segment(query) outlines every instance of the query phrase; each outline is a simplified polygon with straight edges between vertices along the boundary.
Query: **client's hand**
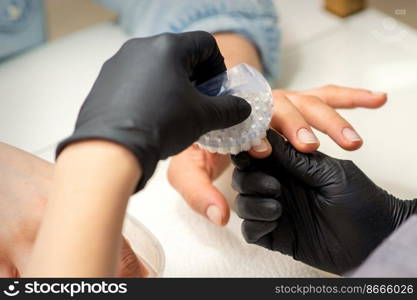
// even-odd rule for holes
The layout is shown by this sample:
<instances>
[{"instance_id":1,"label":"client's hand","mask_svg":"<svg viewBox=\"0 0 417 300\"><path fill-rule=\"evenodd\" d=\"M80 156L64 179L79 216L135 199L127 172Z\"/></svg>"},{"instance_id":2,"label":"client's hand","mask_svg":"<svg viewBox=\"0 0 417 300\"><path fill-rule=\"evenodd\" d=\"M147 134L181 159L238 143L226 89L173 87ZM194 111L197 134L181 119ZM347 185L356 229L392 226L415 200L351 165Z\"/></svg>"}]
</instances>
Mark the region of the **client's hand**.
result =
<instances>
[{"instance_id":1,"label":"client's hand","mask_svg":"<svg viewBox=\"0 0 417 300\"><path fill-rule=\"evenodd\" d=\"M298 151L305 152L316 151L319 146L319 141L312 132L311 126L329 135L338 145L347 150L357 150L362 144L362 140L350 124L336 112L334 108L354 108L358 107L375 108L382 106L386 101L386 95L382 93L373 93L369 91L328 85L321 88L298 92L278 90L273 91L274 109L271 127L283 134ZM168 172L168 178L173 186L196 212L208 218L217 225L225 225L229 218L229 209L226 199L212 183L227 167L230 161L228 156L210 153L193 145L178 155L173 157ZM262 158L270 155L271 149L268 142L252 149L250 153L253 157Z\"/></svg>"},{"instance_id":2,"label":"client's hand","mask_svg":"<svg viewBox=\"0 0 417 300\"><path fill-rule=\"evenodd\" d=\"M54 165L13 147L0 143L0 218L1 222L0 229L0 277L19 277L25 267L33 247L44 212L48 193L51 185ZM121 277L145 277L148 273L145 266L140 262L132 250L127 240L123 239L116 276Z\"/></svg>"},{"instance_id":3,"label":"client's hand","mask_svg":"<svg viewBox=\"0 0 417 300\"><path fill-rule=\"evenodd\" d=\"M236 205L238 215L243 218L242 231L246 241L289 255L296 259L325 271L341 274L358 266L382 241L402 224L408 217L417 212L417 200L403 201L394 197L376 185L351 161L335 159L319 152L308 154L300 153L274 131L270 130L267 135L273 149L272 153L267 159L253 159L245 152L231 158L237 167L233 176L233 187L239 192Z\"/></svg>"}]
</instances>

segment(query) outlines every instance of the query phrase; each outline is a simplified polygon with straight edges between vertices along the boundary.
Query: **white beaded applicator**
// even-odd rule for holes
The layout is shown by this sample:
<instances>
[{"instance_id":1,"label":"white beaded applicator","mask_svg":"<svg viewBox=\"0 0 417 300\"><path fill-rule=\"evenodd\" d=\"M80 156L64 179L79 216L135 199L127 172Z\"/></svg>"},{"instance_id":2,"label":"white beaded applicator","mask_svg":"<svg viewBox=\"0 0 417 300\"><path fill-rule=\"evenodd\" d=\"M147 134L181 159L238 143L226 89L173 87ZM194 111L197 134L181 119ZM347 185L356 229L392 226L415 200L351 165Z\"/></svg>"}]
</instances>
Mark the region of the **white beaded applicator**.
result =
<instances>
[{"instance_id":1,"label":"white beaded applicator","mask_svg":"<svg viewBox=\"0 0 417 300\"><path fill-rule=\"evenodd\" d=\"M251 105L252 109L250 116L243 122L225 129L212 131L200 137L197 143L202 148L214 153L228 154L226 153L236 154L240 152L249 150L253 146L260 145L261 139L265 137L272 115L272 110L273 106L271 89L268 83L260 72L246 64L240 64L200 85L196 88L201 92L210 96L228 95L232 95L240 97L244 99Z\"/></svg>"}]
</instances>

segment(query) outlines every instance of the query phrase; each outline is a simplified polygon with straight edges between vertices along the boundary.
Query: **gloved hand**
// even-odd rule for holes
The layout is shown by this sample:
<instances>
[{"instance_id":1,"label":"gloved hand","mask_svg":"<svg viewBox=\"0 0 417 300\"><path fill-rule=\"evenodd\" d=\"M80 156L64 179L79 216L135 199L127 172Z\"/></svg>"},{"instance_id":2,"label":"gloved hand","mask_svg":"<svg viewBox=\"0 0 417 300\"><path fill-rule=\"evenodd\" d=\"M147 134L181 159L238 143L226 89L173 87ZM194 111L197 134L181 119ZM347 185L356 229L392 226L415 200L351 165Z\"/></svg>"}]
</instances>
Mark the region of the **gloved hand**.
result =
<instances>
[{"instance_id":1,"label":"gloved hand","mask_svg":"<svg viewBox=\"0 0 417 300\"><path fill-rule=\"evenodd\" d=\"M135 154L141 165L143 174L137 190L142 188L152 174L159 160L180 152L208 131L229 127L242 121L249 116L251 109L249 104L242 99L233 96L209 97L200 93L195 89L194 84L199 84L226 70L223 58L213 37L207 32L191 32L182 34L164 34L153 37L133 39L125 43L119 51L104 64L96 81L81 109L77 120L74 133L57 147L57 156L68 144L85 139L105 139L125 146Z\"/></svg>"},{"instance_id":2,"label":"gloved hand","mask_svg":"<svg viewBox=\"0 0 417 300\"><path fill-rule=\"evenodd\" d=\"M245 152L232 157L236 167L233 178L233 188L239 192L236 205L237 214L243 219L242 232L247 242L256 244L288 255L307 264L332 273L342 274L358 266L381 242L404 222L412 214L417 212L416 200L410 201L403 201L394 197L376 185L351 161L335 159L319 152L308 154L298 152L276 132L268 131L268 139L273 149L271 156L265 159L257 160L252 158Z\"/></svg>"}]
</instances>

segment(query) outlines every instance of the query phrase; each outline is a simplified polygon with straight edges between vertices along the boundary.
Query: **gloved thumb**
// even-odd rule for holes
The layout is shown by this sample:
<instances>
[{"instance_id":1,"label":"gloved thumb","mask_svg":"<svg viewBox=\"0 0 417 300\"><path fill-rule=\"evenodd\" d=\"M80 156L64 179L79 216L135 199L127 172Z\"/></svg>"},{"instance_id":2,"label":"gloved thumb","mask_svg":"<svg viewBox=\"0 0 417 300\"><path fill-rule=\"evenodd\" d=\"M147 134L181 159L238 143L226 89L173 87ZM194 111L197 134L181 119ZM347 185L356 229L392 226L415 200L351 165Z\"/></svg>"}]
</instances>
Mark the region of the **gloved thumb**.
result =
<instances>
[{"instance_id":1,"label":"gloved thumb","mask_svg":"<svg viewBox=\"0 0 417 300\"><path fill-rule=\"evenodd\" d=\"M204 121L204 133L213 130L222 129L227 128L242 122L247 118L248 118L251 112L251 107L249 103L245 100L241 98L229 95L225 96L207 97L205 102L203 115Z\"/></svg>"}]
</instances>

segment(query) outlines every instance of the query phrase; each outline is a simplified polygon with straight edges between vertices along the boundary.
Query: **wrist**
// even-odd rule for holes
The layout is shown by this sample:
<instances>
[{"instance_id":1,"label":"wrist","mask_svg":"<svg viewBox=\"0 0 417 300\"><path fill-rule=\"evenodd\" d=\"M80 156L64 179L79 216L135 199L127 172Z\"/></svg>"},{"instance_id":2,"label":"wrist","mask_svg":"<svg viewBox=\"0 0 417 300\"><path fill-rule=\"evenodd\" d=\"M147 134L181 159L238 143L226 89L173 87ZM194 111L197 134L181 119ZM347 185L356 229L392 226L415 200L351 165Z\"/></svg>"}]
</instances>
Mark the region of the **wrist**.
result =
<instances>
[{"instance_id":1,"label":"wrist","mask_svg":"<svg viewBox=\"0 0 417 300\"><path fill-rule=\"evenodd\" d=\"M239 64L244 63L248 64L260 71L264 71L263 70L262 62L257 47L250 41L241 35L236 33L230 32L223 32L219 33L215 33L214 36L221 52L224 57L226 65L228 69Z\"/></svg>"},{"instance_id":2,"label":"wrist","mask_svg":"<svg viewBox=\"0 0 417 300\"><path fill-rule=\"evenodd\" d=\"M133 153L123 146L115 143L104 140L97 140L91 139L70 144L61 153L57 160L57 167L73 173L86 174L95 174L95 179L93 183L96 185L101 185L101 179L107 179L107 174L115 179L115 183L120 185L127 190L133 190L140 178L142 173L142 169L140 163ZM110 174L106 172L111 172Z\"/></svg>"}]
</instances>

